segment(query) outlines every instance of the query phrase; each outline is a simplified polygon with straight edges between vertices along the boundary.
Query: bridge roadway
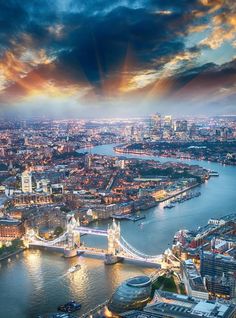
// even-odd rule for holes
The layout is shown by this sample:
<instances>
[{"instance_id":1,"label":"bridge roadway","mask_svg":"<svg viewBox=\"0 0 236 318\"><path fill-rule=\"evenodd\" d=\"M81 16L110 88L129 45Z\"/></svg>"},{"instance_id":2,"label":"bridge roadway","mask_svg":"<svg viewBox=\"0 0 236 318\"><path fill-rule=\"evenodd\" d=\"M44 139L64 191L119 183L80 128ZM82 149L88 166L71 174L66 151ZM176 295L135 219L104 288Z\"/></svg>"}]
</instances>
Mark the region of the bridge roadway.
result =
<instances>
[{"instance_id":1,"label":"bridge roadway","mask_svg":"<svg viewBox=\"0 0 236 318\"><path fill-rule=\"evenodd\" d=\"M120 252L115 255L116 256L122 260L125 260L134 262L146 265L147 266L148 265L158 267L162 266L161 265L161 260L159 259L147 259L131 255L123 252ZM78 255L82 254L85 256L87 255L104 257L107 252L107 250L106 249L102 249L90 247L81 246L77 248L78 254ZM58 250L60 253L67 246L63 244L57 245L49 245L46 243L42 241L32 241L29 245L29 246L34 247L44 247L48 249L52 249L54 251Z\"/></svg>"},{"instance_id":2,"label":"bridge roadway","mask_svg":"<svg viewBox=\"0 0 236 318\"><path fill-rule=\"evenodd\" d=\"M83 254L87 255L102 256L104 257L107 252L107 250L106 249L102 249L90 247L89 247L82 246L78 247L78 255Z\"/></svg>"},{"instance_id":3,"label":"bridge roadway","mask_svg":"<svg viewBox=\"0 0 236 318\"><path fill-rule=\"evenodd\" d=\"M81 227L77 227L73 230L81 234L88 234L100 236L108 236L107 230L93 229L94 228L83 227L79 226Z\"/></svg>"},{"instance_id":4,"label":"bridge roadway","mask_svg":"<svg viewBox=\"0 0 236 318\"><path fill-rule=\"evenodd\" d=\"M125 260L134 262L146 265L154 266L159 268L160 266L161 268L161 260L159 259L151 259L153 260L147 259L147 260L140 258L135 257L130 255L123 252L119 252L121 253L117 253L115 256L125 261ZM107 250L95 248L93 248L81 246L81 247L78 248L78 254L83 253L86 257L86 255L103 256L107 253Z\"/></svg>"},{"instance_id":5,"label":"bridge roadway","mask_svg":"<svg viewBox=\"0 0 236 318\"><path fill-rule=\"evenodd\" d=\"M151 265L160 266L162 262L162 255L151 256L143 253L139 251L132 246L121 236L119 239L115 238L114 244L118 245L120 251L117 253L114 252L114 256L122 260L126 260L139 262L147 265ZM65 247L65 241L67 240L69 232L67 231L61 236L53 240L49 241L45 240L34 233L30 237L29 246L39 247L54 248ZM82 234L87 234L99 236L104 236L108 237L108 230L97 229L79 226L75 226L73 230L75 233ZM78 246L78 254L82 253L86 254L104 256L108 253L106 249L101 249L90 247Z\"/></svg>"}]
</instances>

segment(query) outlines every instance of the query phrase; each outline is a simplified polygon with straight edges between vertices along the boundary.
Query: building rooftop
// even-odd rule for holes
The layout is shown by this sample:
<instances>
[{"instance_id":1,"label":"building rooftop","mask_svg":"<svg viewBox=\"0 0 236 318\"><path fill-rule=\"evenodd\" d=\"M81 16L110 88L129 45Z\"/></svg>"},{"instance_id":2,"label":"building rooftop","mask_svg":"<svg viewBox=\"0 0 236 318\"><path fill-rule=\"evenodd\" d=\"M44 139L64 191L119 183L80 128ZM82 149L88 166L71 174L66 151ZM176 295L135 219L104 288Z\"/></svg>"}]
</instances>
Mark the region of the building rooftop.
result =
<instances>
[{"instance_id":1,"label":"building rooftop","mask_svg":"<svg viewBox=\"0 0 236 318\"><path fill-rule=\"evenodd\" d=\"M141 287L150 285L151 281L149 277L147 276L139 276L132 278L127 281L127 285L134 287Z\"/></svg>"},{"instance_id":2,"label":"building rooftop","mask_svg":"<svg viewBox=\"0 0 236 318\"><path fill-rule=\"evenodd\" d=\"M213 316L218 317L224 317L229 307L226 305L217 303L213 303L201 301L195 306L192 312L197 315L202 316L209 317Z\"/></svg>"},{"instance_id":3,"label":"building rooftop","mask_svg":"<svg viewBox=\"0 0 236 318\"><path fill-rule=\"evenodd\" d=\"M202 277L201 276L192 260L188 259L190 260L187 260L182 263L183 269L191 287L193 289L198 291L207 292L203 283Z\"/></svg>"},{"instance_id":4,"label":"building rooftop","mask_svg":"<svg viewBox=\"0 0 236 318\"><path fill-rule=\"evenodd\" d=\"M22 222L18 220L14 219L0 219L0 225L20 225Z\"/></svg>"},{"instance_id":5,"label":"building rooftop","mask_svg":"<svg viewBox=\"0 0 236 318\"><path fill-rule=\"evenodd\" d=\"M204 259L208 258L209 259L213 259L213 256L217 262L217 260L219 260L225 262L236 263L236 261L233 257L220 254L216 253L215 254L211 252L205 251L204 252Z\"/></svg>"},{"instance_id":6,"label":"building rooftop","mask_svg":"<svg viewBox=\"0 0 236 318\"><path fill-rule=\"evenodd\" d=\"M155 294L154 299L151 304L146 306L143 311L139 310L135 310L124 313L120 315L121 317L132 318L194 318L204 317L211 318L231 318L235 317L236 311L236 306L226 302L213 301L203 300L192 297L174 294L172 293L159 291L159 292Z\"/></svg>"}]
</instances>

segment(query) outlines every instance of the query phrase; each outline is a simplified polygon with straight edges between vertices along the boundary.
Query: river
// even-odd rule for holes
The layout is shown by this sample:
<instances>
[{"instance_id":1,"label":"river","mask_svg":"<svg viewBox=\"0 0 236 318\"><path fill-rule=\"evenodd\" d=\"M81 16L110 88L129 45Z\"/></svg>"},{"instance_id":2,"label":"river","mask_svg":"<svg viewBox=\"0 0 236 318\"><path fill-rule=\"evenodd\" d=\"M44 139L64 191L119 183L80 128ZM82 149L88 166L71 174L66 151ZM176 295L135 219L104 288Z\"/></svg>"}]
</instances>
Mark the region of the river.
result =
<instances>
[{"instance_id":1,"label":"river","mask_svg":"<svg viewBox=\"0 0 236 318\"><path fill-rule=\"evenodd\" d=\"M10 262L6 261L1 262L0 275L0 317L15 318L31 318L43 313L55 311L58 305L62 304L71 299L76 299L82 303L80 314L84 312L107 299L120 282L129 277L139 274L149 273L153 270L130 264L117 264L113 266L105 266L101 259L83 258L65 259L57 254L38 250L28 250L12 258ZM220 177L213 177L204 184L200 186L201 196L177 205L172 210L164 210L162 204L145 212L146 216L143 228L139 227L137 222L121 221L121 233L135 248L148 254L159 254L172 243L173 236L178 229L185 228L191 229L204 224L212 217L219 217L236 211L236 167L223 165L211 162L188 160L180 160L189 164L198 164L206 168L219 172ZM113 145L104 145L92 148L92 153L117 156L113 150ZM106 243L105 239L86 236L83 239L87 245L105 247ZM155 157L134 155L124 155L129 157L158 160L162 162L169 161L178 161L178 159L159 158ZM82 263L81 270L71 275L65 275L68 268L78 262ZM94 227L107 228L108 221L93 223Z\"/></svg>"}]
</instances>

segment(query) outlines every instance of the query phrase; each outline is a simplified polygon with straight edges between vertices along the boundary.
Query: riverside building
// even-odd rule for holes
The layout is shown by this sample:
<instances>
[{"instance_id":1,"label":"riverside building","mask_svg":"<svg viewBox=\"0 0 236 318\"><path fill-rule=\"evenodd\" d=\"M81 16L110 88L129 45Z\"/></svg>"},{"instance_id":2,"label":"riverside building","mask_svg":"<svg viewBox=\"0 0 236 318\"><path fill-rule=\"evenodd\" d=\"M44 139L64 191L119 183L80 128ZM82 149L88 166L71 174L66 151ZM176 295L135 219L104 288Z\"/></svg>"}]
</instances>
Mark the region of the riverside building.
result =
<instances>
[{"instance_id":1,"label":"riverside building","mask_svg":"<svg viewBox=\"0 0 236 318\"><path fill-rule=\"evenodd\" d=\"M145 307L143 311L137 310L127 312L119 315L122 317L127 318L194 318L205 317L210 318L235 318L236 312L236 306L227 302L223 302L212 300L202 300L197 298L181 295L176 294L168 292L159 291L155 293L153 303Z\"/></svg>"},{"instance_id":2,"label":"riverside building","mask_svg":"<svg viewBox=\"0 0 236 318\"><path fill-rule=\"evenodd\" d=\"M10 219L0 219L0 241L10 241L15 239L20 238L24 235L24 226L22 222L18 220Z\"/></svg>"},{"instance_id":3,"label":"riverside building","mask_svg":"<svg viewBox=\"0 0 236 318\"><path fill-rule=\"evenodd\" d=\"M203 278L204 276L206 286L208 290L212 297L231 298L236 298L236 260L232 257L214 253L212 252L203 252L201 256L201 267L200 271Z\"/></svg>"},{"instance_id":4,"label":"riverside building","mask_svg":"<svg viewBox=\"0 0 236 318\"><path fill-rule=\"evenodd\" d=\"M208 292L205 287L201 276L192 260L188 259L190 260L183 261L181 265L183 281L188 295L191 296L208 300Z\"/></svg>"}]
</instances>

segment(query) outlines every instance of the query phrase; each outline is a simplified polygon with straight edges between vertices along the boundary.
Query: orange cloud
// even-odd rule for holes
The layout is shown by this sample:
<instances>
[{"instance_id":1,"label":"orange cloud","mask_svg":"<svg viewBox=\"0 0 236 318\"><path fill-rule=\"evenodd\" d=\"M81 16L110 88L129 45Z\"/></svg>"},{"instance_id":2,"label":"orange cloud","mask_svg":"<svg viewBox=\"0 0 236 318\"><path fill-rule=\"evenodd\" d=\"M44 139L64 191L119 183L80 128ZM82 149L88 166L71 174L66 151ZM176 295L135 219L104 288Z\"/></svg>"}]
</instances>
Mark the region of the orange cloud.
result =
<instances>
[{"instance_id":1,"label":"orange cloud","mask_svg":"<svg viewBox=\"0 0 236 318\"><path fill-rule=\"evenodd\" d=\"M20 49L20 57L17 57L15 53L8 51L6 52L0 62L0 102L10 102L19 101L23 99L30 99L43 96L49 98L64 98L73 96L78 98L87 94L91 87L86 79L81 75L85 82L81 84L69 81L60 74L54 62L54 58L49 58L44 50L42 49L37 52L33 50L25 49Z\"/></svg>"},{"instance_id":2,"label":"orange cloud","mask_svg":"<svg viewBox=\"0 0 236 318\"><path fill-rule=\"evenodd\" d=\"M191 26L189 27L188 32L192 33L197 32L202 32L209 28L209 25L197 25L195 26Z\"/></svg>"},{"instance_id":3,"label":"orange cloud","mask_svg":"<svg viewBox=\"0 0 236 318\"><path fill-rule=\"evenodd\" d=\"M17 83L25 87L26 89L32 85L29 83L26 85L25 81L23 80L27 75L29 73L34 69L38 67L38 65L46 65L51 63L55 58L49 58L44 50L42 49L38 51L21 47L19 51L20 57L13 51L17 50L6 51L3 57L0 61L0 92L6 88L10 85Z\"/></svg>"},{"instance_id":4,"label":"orange cloud","mask_svg":"<svg viewBox=\"0 0 236 318\"><path fill-rule=\"evenodd\" d=\"M2 90L4 89L10 84L21 79L23 77L30 71L30 67L25 63L17 59L15 55L11 52L7 51L0 62L0 68L1 78L0 85Z\"/></svg>"},{"instance_id":5,"label":"orange cloud","mask_svg":"<svg viewBox=\"0 0 236 318\"><path fill-rule=\"evenodd\" d=\"M223 7L227 8L227 11L216 15L212 18L212 30L211 34L200 42L201 45L205 45L211 48L212 49L216 49L220 47L225 41L230 41L235 39L236 37L236 3L230 0L227 1L227 0L223 3L218 3L220 2L213 3L213 1L205 0L207 1L201 0L207 5L218 9ZM219 8L217 7L221 4Z\"/></svg>"},{"instance_id":6,"label":"orange cloud","mask_svg":"<svg viewBox=\"0 0 236 318\"><path fill-rule=\"evenodd\" d=\"M225 41L228 41L233 40L236 34L236 29L232 29L226 30L221 27L215 27L213 31L210 36L206 38L200 42L201 45L205 45L211 48L212 49L216 49L220 47Z\"/></svg>"}]
</instances>

